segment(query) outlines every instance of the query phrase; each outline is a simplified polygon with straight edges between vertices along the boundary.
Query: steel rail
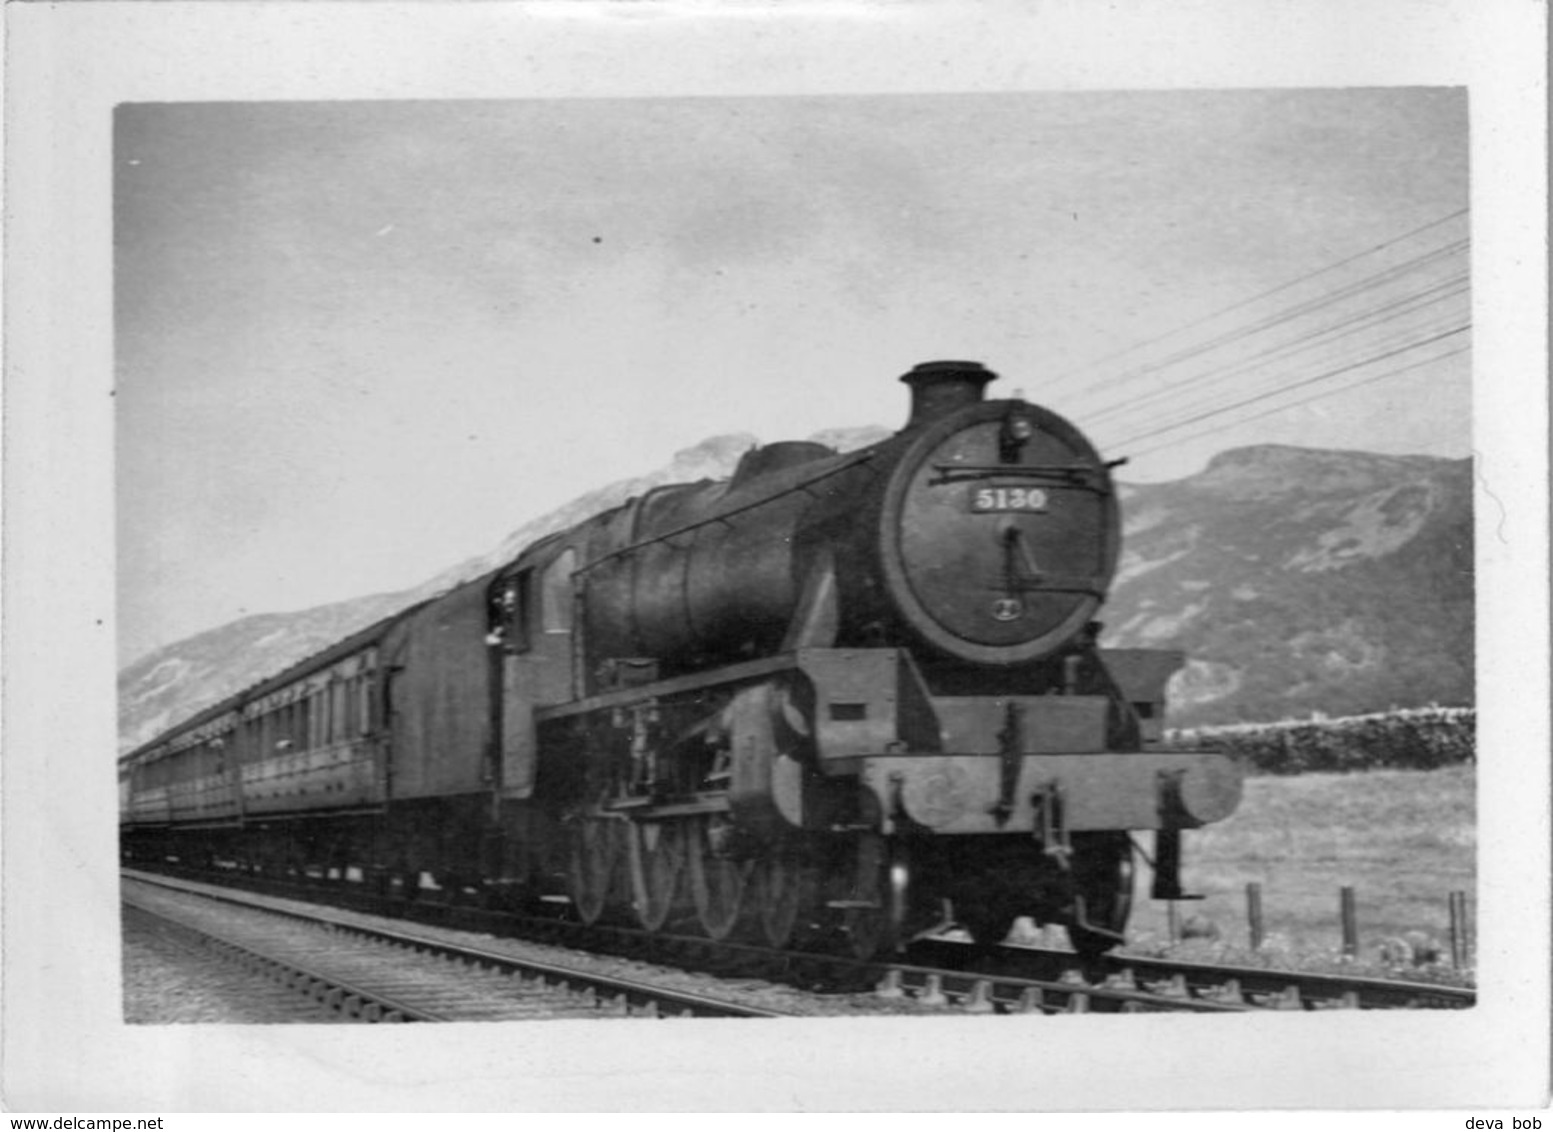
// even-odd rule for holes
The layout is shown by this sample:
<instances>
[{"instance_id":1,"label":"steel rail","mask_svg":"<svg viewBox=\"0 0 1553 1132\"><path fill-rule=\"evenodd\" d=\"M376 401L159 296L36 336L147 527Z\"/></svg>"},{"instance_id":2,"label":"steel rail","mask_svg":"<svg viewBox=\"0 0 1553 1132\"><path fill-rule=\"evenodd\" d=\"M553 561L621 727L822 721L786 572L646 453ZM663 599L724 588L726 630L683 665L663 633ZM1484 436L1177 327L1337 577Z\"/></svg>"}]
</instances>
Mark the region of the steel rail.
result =
<instances>
[{"instance_id":1,"label":"steel rail","mask_svg":"<svg viewBox=\"0 0 1553 1132\"><path fill-rule=\"evenodd\" d=\"M951 938L937 937L913 943L910 963L886 958L863 961L838 953L775 950L757 945L608 925L586 926L566 920L504 915L493 925L491 913L423 900L406 906L471 918L470 930L517 933L555 945L634 958L718 974L731 972L831 992L842 989L984 1013L1192 1012L1219 1013L1342 1008L1459 1008L1473 1005L1476 992L1459 987L1266 968L1247 968L1120 955L1085 961L1074 952L1006 945L988 953ZM360 899L361 893L313 893L315 899Z\"/></svg>"},{"instance_id":2,"label":"steel rail","mask_svg":"<svg viewBox=\"0 0 1553 1132\"><path fill-rule=\"evenodd\" d=\"M394 1023L453 1020L445 1016L409 1005L381 992L369 990L292 960L270 955L252 945L206 927L190 924L125 894L121 902L199 937L216 951L245 969L292 988L326 1006L367 1023L386 1022Z\"/></svg>"},{"instance_id":3,"label":"steel rail","mask_svg":"<svg viewBox=\"0 0 1553 1132\"><path fill-rule=\"evenodd\" d=\"M665 987L552 962L520 957L486 948L452 942L410 930L384 928L352 921L321 908L315 911L275 906L272 901L236 890L212 891L203 882L185 882L127 869L122 874L140 882L264 912L424 954L508 974L581 993L592 993L601 1001L625 1008L628 1012L646 1015L690 1017L788 1017L788 1012L734 1003L696 992ZM429 1017L425 1020L450 1020L442 1017Z\"/></svg>"},{"instance_id":4,"label":"steel rail","mask_svg":"<svg viewBox=\"0 0 1553 1132\"><path fill-rule=\"evenodd\" d=\"M1169 996L1224 1003L1246 1003L1257 1009L1290 1010L1352 1009L1464 1009L1475 1005L1476 993L1472 988L1371 977L1156 958L1111 953L1085 964L1095 976L1117 986L1132 986ZM1078 963L1078 958L1070 952L1005 944L995 950L989 962L1002 972L1041 971ZM970 974L971 945L947 939L927 940L922 952Z\"/></svg>"},{"instance_id":5,"label":"steel rail","mask_svg":"<svg viewBox=\"0 0 1553 1132\"><path fill-rule=\"evenodd\" d=\"M1224 985L1233 979L1243 995L1283 996L1283 1009L1318 1009L1337 1007L1365 1009L1424 1008L1466 1009L1476 1005L1476 991L1471 988L1382 978L1157 959L1120 955L1107 956L1106 963L1116 969L1129 968L1137 978L1164 979L1180 978L1190 985Z\"/></svg>"},{"instance_id":6,"label":"steel rail","mask_svg":"<svg viewBox=\"0 0 1553 1132\"><path fill-rule=\"evenodd\" d=\"M890 963L876 992L885 997L914 997L920 1002L958 1005L969 1013L1243 1013L1256 1012L1259 1008L1243 1001L1200 999L1183 992L1163 992L1144 989L1129 981L1107 980L1095 982L1074 969L1055 981L968 971L954 971Z\"/></svg>"}]
</instances>

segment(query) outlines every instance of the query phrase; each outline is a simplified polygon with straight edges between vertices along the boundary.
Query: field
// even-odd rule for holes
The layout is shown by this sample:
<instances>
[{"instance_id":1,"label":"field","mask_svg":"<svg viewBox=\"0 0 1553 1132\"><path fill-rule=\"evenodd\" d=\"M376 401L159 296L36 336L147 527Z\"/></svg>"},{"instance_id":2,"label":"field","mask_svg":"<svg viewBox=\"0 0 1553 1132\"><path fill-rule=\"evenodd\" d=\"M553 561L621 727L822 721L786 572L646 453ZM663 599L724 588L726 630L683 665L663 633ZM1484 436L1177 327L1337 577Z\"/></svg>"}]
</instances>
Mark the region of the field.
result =
<instances>
[{"instance_id":1,"label":"field","mask_svg":"<svg viewBox=\"0 0 1553 1132\"><path fill-rule=\"evenodd\" d=\"M1180 922L1196 917L1217 927L1218 940L1199 938L1171 945L1166 904L1148 899L1149 870L1142 867L1129 935L1129 949L1145 953L1224 958L1306 968L1384 968L1382 949L1388 940L1429 941L1441 951L1434 971L1443 975L1450 968L1449 892L1465 891L1469 921L1473 915L1476 836L1474 767L1461 764L1428 771L1394 770L1247 778L1242 806L1228 821L1186 835L1184 881L1187 891L1205 893L1207 900L1176 904ZM1357 964L1343 960L1339 891L1344 885L1355 888L1360 949ZM1249 951L1246 883L1260 882L1266 937L1260 958Z\"/></svg>"}]
</instances>

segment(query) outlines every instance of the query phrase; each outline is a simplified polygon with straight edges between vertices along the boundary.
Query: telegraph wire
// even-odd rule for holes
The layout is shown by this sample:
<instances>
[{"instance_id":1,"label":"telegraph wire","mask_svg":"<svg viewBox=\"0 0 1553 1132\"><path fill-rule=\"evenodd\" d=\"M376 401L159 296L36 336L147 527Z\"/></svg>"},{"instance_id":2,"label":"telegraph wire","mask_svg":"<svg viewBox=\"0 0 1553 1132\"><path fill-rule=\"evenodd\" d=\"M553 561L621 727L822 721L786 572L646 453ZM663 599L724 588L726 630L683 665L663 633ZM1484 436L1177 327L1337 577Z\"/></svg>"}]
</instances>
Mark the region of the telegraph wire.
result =
<instances>
[{"instance_id":1,"label":"telegraph wire","mask_svg":"<svg viewBox=\"0 0 1553 1132\"><path fill-rule=\"evenodd\" d=\"M1469 330L1472 325L1470 321L1424 339L1370 357L1359 362L1341 366L1217 408L1208 410L1182 420L1131 436L1110 445L1112 449L1124 447L1155 436L1177 431L1189 425L1263 401L1287 391L1304 387L1341 375L1453 336Z\"/></svg>"},{"instance_id":2,"label":"telegraph wire","mask_svg":"<svg viewBox=\"0 0 1553 1132\"><path fill-rule=\"evenodd\" d=\"M1376 245L1206 315L1163 334L1152 337L1095 359L1059 374L1052 379L1054 383L1061 383L1076 375L1087 372L1107 362L1169 339L1287 290L1291 288L1367 257L1466 215L1470 210L1463 208Z\"/></svg>"},{"instance_id":3,"label":"telegraph wire","mask_svg":"<svg viewBox=\"0 0 1553 1132\"><path fill-rule=\"evenodd\" d=\"M1130 457L1140 457L1169 449L1185 442L1197 440L1239 427L1249 422L1333 396L1337 396L1376 382L1394 377L1470 351L1470 345L1461 347L1353 382L1335 389L1324 390L1288 403L1277 405L1223 424L1130 453Z\"/></svg>"},{"instance_id":4,"label":"telegraph wire","mask_svg":"<svg viewBox=\"0 0 1553 1132\"><path fill-rule=\"evenodd\" d=\"M1108 427L1114 430L1133 427L1134 422L1149 423L1157 421L1162 413L1171 412L1176 414L1209 404L1224 397L1242 394L1248 389L1282 386L1302 372L1309 372L1314 366L1361 364L1394 346L1418 345L1429 336L1461 320L1470 322L1469 311L1454 308L1443 317L1429 318L1380 337L1370 336L1363 342L1330 342L1305 362L1280 359L1243 369L1211 382L1182 382L1164 392L1174 399L1167 405L1147 407L1110 422ZM1226 388L1225 383L1231 377L1239 378L1239 385Z\"/></svg>"},{"instance_id":5,"label":"telegraph wire","mask_svg":"<svg viewBox=\"0 0 1553 1132\"><path fill-rule=\"evenodd\" d=\"M1333 344L1340 339L1419 312L1425 308L1467 293L1468 275L1460 273L1421 291L1357 312L1338 322L1313 329L1295 338L1279 342L1242 357L1234 358L1213 368L1159 387L1138 397L1122 399L1084 415L1091 422L1138 410L1165 398L1181 394L1195 386L1202 385L1280 357L1286 357Z\"/></svg>"},{"instance_id":6,"label":"telegraph wire","mask_svg":"<svg viewBox=\"0 0 1553 1132\"><path fill-rule=\"evenodd\" d=\"M1105 391L1109 392L1189 358L1198 356L1323 308L1334 305L1372 288L1384 285L1431 262L1467 249L1471 242L1462 240L1420 255L1329 293L1267 316L1258 321L1222 334L1216 338L1184 348L1164 358L1135 367L1108 381Z\"/></svg>"},{"instance_id":7,"label":"telegraph wire","mask_svg":"<svg viewBox=\"0 0 1553 1132\"><path fill-rule=\"evenodd\" d=\"M1149 420L1137 422L1134 428L1145 428L1145 432L1134 431L1128 438L1134 440L1180 429L1201 420L1224 415L1247 405L1271 399L1308 385L1323 383L1331 379L1425 347L1470 328L1470 319L1447 329L1435 327L1425 336L1414 334L1392 337L1377 343L1368 352L1329 359L1319 373L1282 373L1238 391L1234 401L1226 401L1221 397L1203 398L1181 406L1179 411L1169 416L1157 415Z\"/></svg>"}]
</instances>

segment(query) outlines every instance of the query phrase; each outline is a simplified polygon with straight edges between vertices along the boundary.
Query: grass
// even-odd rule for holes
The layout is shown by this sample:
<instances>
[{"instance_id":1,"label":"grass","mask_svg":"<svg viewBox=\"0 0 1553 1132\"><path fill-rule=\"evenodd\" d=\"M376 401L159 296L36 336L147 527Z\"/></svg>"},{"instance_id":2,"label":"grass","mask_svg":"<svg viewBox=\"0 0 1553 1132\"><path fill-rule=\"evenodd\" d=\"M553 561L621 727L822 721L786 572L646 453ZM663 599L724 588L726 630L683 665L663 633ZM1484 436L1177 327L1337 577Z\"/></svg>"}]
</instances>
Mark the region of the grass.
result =
<instances>
[{"instance_id":1,"label":"grass","mask_svg":"<svg viewBox=\"0 0 1553 1132\"><path fill-rule=\"evenodd\" d=\"M1449 892L1465 891L1469 920L1473 918L1476 832L1473 767L1454 766L1428 771L1382 770L1355 773L1247 778L1242 806L1228 821L1186 835L1183 887L1206 896L1204 901L1176 904L1181 922L1195 916L1216 926L1218 938L1171 943L1167 905L1148 899L1149 870L1142 868L1129 933L1129 951L1183 957L1218 958L1293 968L1402 973L1462 981L1450 967ZM1354 887L1360 948L1356 961L1343 956L1339 893L1342 886ZM1250 951L1246 884L1261 884L1266 939L1260 952ZM1437 962L1415 965L1383 953L1396 940L1439 950ZM1470 977L1471 954L1462 976Z\"/></svg>"}]
</instances>

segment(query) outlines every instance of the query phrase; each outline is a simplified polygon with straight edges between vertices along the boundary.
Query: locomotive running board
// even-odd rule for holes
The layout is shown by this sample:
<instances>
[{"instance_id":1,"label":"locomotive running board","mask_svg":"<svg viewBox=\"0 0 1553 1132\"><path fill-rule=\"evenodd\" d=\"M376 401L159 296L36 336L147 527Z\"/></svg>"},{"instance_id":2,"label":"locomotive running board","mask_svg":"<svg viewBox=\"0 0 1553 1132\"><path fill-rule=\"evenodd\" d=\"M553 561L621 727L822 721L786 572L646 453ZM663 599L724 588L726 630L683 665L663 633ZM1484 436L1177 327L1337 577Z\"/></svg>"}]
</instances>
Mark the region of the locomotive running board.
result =
<instances>
[{"instance_id":1,"label":"locomotive running board","mask_svg":"<svg viewBox=\"0 0 1553 1132\"><path fill-rule=\"evenodd\" d=\"M537 724L630 705L655 697L670 696L714 686L732 684L755 679L797 667L798 663L795 654L780 654L770 658L725 666L708 673L697 673L613 691L554 706L537 708L534 715Z\"/></svg>"}]
</instances>

